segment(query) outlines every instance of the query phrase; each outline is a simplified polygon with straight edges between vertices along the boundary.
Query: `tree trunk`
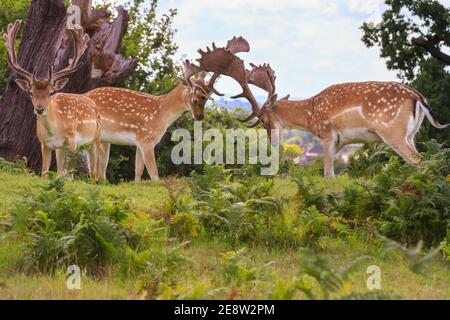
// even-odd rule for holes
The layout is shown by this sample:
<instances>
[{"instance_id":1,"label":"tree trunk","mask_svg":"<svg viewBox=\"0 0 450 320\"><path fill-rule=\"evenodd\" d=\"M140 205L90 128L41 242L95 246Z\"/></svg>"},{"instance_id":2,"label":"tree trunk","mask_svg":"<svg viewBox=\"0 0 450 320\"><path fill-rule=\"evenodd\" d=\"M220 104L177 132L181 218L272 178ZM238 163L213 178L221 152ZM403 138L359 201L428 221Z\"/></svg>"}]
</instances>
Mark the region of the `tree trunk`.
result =
<instances>
[{"instance_id":1,"label":"tree trunk","mask_svg":"<svg viewBox=\"0 0 450 320\"><path fill-rule=\"evenodd\" d=\"M118 7L118 16L114 22L109 22L109 14L104 10L91 10L91 0L74 0L72 4L79 5L82 11L82 25L91 38L87 52L82 58L83 66L75 73L70 76L70 80L63 92L84 93L94 88L107 85L117 85L134 71L137 64L136 59L129 60L122 57L117 52L120 48L121 40L128 27L128 14L122 7ZM63 0L32 0L18 53L18 60L21 66L27 70L32 71L34 67L38 66L38 76L46 77L47 67L51 62L57 71L66 66L73 52L72 45L65 33L67 12ZM36 119L28 93L21 91L14 81L16 76L13 72L9 77L3 99L0 103L0 157L13 162L26 156L29 169L39 172L41 163L40 144L36 135ZM91 69L98 70L95 80L91 78Z\"/></svg>"}]
</instances>

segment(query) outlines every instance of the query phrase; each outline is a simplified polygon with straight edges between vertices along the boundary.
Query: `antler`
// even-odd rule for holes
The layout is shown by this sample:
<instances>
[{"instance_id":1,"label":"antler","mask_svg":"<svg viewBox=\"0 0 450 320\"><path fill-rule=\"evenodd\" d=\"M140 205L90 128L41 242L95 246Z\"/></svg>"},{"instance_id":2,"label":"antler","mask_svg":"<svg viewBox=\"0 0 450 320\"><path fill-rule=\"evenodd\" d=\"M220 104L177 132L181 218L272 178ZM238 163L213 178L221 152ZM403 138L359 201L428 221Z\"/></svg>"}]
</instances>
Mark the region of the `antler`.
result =
<instances>
[{"instance_id":1,"label":"antler","mask_svg":"<svg viewBox=\"0 0 450 320\"><path fill-rule=\"evenodd\" d=\"M236 37L236 36L227 42L226 49L230 51L230 52L234 54L244 52L249 52L250 50L250 46L247 40L242 37ZM208 88L217 95L219 96L223 96L223 94L219 93L214 87L214 85L217 80L220 76L220 74L218 73L214 73L211 77L207 85ZM215 44L213 44L213 47L215 47Z\"/></svg>"},{"instance_id":2,"label":"antler","mask_svg":"<svg viewBox=\"0 0 450 320\"><path fill-rule=\"evenodd\" d=\"M269 64L265 64L258 66L253 64L249 64L254 68L248 72L248 81L249 83L258 87L264 90L269 93L269 98L275 94L276 89L275 82L276 78L274 70L270 66Z\"/></svg>"},{"instance_id":3,"label":"antler","mask_svg":"<svg viewBox=\"0 0 450 320\"><path fill-rule=\"evenodd\" d=\"M82 56L87 48L87 44L89 40L89 35L85 34L82 27L76 25L73 29L66 30L70 33L74 47L74 56L69 61L69 66L57 72L53 76L53 71L49 70L50 76L49 80L53 82L61 78L65 77L74 72L80 67L79 61ZM54 67L50 67L51 70Z\"/></svg>"},{"instance_id":4,"label":"antler","mask_svg":"<svg viewBox=\"0 0 450 320\"><path fill-rule=\"evenodd\" d=\"M188 84L190 88L194 88L196 85L192 80L191 78L196 74L202 71L200 68L193 64L188 60L185 60L183 63L183 67L184 79Z\"/></svg>"},{"instance_id":5,"label":"antler","mask_svg":"<svg viewBox=\"0 0 450 320\"><path fill-rule=\"evenodd\" d=\"M8 63L13 70L18 74L25 78L30 82L32 82L34 77L31 73L23 69L19 64L17 60L17 56L15 50L15 43L16 35L21 25L22 20L16 20L13 24L9 24L7 28L7 33L3 37L6 42L7 53L7 59ZM35 75L35 72L32 73Z\"/></svg>"},{"instance_id":6,"label":"antler","mask_svg":"<svg viewBox=\"0 0 450 320\"><path fill-rule=\"evenodd\" d=\"M232 53L234 54L244 52L249 52L250 50L250 46L247 40L242 37L233 37L232 39L228 41L226 48L227 49Z\"/></svg>"},{"instance_id":7,"label":"antler","mask_svg":"<svg viewBox=\"0 0 450 320\"><path fill-rule=\"evenodd\" d=\"M197 51L201 54L201 58L196 60L200 63L200 68L206 71L228 76L234 79L242 87L243 91L242 93L231 98L235 99L243 97L247 99L252 106L252 110L253 110L251 119L256 118L260 111L259 105L251 91L248 85L248 80L244 62L229 50L226 48L217 48L214 42L212 50L208 47L206 52L201 50Z\"/></svg>"}]
</instances>

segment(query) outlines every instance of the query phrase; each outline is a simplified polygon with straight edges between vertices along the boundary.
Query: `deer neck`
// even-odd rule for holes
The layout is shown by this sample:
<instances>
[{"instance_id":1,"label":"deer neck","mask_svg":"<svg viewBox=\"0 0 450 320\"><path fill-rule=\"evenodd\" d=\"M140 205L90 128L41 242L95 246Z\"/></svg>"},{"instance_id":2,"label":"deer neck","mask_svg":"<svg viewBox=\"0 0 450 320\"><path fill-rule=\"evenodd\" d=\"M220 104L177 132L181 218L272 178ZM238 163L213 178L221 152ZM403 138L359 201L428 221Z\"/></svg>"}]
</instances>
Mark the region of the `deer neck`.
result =
<instances>
[{"instance_id":1,"label":"deer neck","mask_svg":"<svg viewBox=\"0 0 450 320\"><path fill-rule=\"evenodd\" d=\"M53 102L53 100L51 100L47 109L46 113L42 115L37 114L36 117L37 121L37 125L41 127L41 128L47 135L51 136L53 135L55 130L55 126L58 122L54 113Z\"/></svg>"},{"instance_id":2,"label":"deer neck","mask_svg":"<svg viewBox=\"0 0 450 320\"><path fill-rule=\"evenodd\" d=\"M288 129L295 129L305 131L311 131L311 130L313 103L311 99L295 101L279 101L272 111L279 119L283 128Z\"/></svg>"},{"instance_id":3,"label":"deer neck","mask_svg":"<svg viewBox=\"0 0 450 320\"><path fill-rule=\"evenodd\" d=\"M168 127L179 118L182 114L190 109L190 97L188 89L184 86L180 84L174 89L170 92L164 96L160 97L162 102L161 115L165 122L167 127Z\"/></svg>"}]
</instances>

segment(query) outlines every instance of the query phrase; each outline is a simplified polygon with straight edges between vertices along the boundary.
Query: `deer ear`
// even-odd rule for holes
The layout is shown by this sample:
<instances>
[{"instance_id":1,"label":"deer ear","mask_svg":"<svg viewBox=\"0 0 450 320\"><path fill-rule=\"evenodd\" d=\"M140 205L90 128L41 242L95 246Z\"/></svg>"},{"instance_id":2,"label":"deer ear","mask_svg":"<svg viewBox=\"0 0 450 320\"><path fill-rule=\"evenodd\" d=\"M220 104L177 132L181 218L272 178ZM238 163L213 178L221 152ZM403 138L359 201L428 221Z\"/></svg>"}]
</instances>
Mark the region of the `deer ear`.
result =
<instances>
[{"instance_id":1,"label":"deer ear","mask_svg":"<svg viewBox=\"0 0 450 320\"><path fill-rule=\"evenodd\" d=\"M31 88L30 84L28 80L18 79L15 80L15 81L18 86L23 90L27 92L28 92L32 89Z\"/></svg>"},{"instance_id":2,"label":"deer ear","mask_svg":"<svg viewBox=\"0 0 450 320\"><path fill-rule=\"evenodd\" d=\"M270 99L270 103L272 107L275 103L276 103L278 99L278 95L276 94L274 94Z\"/></svg>"},{"instance_id":3,"label":"deer ear","mask_svg":"<svg viewBox=\"0 0 450 320\"><path fill-rule=\"evenodd\" d=\"M64 88L67 83L68 83L69 79L67 78L63 78L58 80L54 83L52 90L54 92L58 91Z\"/></svg>"}]
</instances>

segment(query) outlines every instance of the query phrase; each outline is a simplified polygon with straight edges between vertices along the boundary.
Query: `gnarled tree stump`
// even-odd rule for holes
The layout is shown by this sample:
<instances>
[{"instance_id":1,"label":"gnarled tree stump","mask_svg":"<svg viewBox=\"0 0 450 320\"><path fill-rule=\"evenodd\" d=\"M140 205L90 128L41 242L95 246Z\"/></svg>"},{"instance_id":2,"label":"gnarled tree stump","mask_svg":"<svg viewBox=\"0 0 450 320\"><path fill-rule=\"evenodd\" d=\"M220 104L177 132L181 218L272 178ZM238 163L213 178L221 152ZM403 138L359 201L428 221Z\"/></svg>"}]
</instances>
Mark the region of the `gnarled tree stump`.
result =
<instances>
[{"instance_id":1,"label":"gnarled tree stump","mask_svg":"<svg viewBox=\"0 0 450 320\"><path fill-rule=\"evenodd\" d=\"M119 54L120 44L128 26L128 14L122 7L118 7L118 16L114 21L110 21L110 15L105 9L93 10L91 0L73 0L73 4L79 6L81 10L81 23L86 32L90 35L89 47L86 54L82 58L83 65L78 71L70 76L70 80L63 91L74 93L84 93L92 89L103 86L114 86L118 85L133 72L137 64L137 59L126 59ZM72 55L73 49L66 33L67 10L63 0L33 0L26 20L18 55L18 60L21 66L28 70L32 70L37 65L39 77L45 77L48 65L53 63L55 70L63 69ZM20 90L14 81L16 75L11 72L0 106L0 157L13 162L26 156L29 169L39 171L41 162L40 145L36 135L36 120L28 94Z\"/></svg>"}]
</instances>

